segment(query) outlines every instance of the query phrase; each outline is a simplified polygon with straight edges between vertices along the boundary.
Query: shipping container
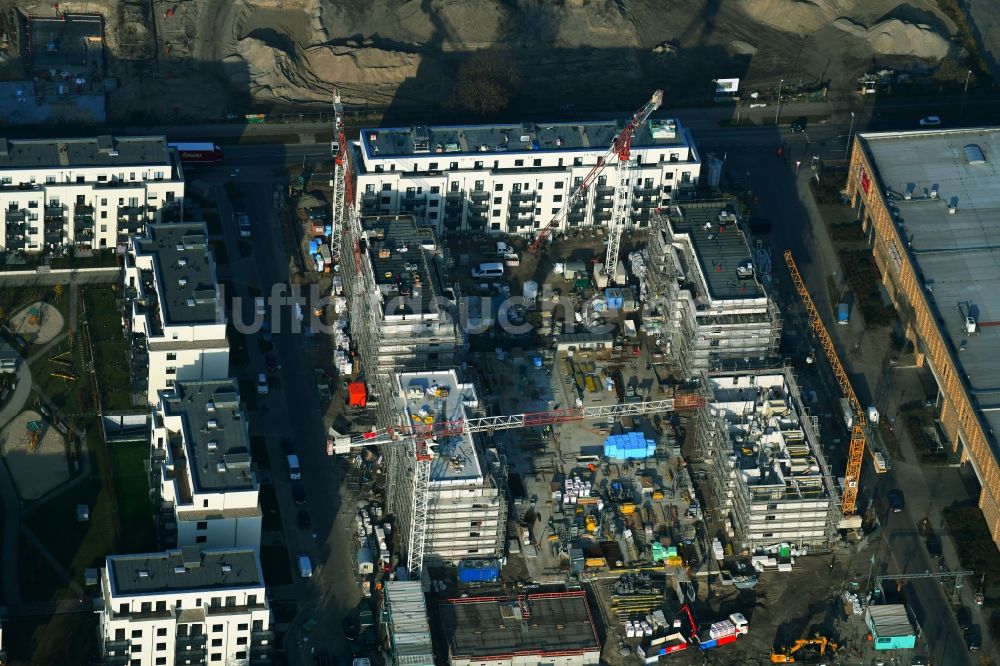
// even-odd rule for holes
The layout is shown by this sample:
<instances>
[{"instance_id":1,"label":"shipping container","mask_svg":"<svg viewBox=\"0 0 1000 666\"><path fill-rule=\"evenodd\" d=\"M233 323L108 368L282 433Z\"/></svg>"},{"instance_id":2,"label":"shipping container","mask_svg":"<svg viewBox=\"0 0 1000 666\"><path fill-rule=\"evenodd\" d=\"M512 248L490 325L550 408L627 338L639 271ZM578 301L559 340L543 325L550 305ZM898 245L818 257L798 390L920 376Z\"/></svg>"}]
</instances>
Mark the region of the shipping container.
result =
<instances>
[{"instance_id":1,"label":"shipping container","mask_svg":"<svg viewBox=\"0 0 1000 666\"><path fill-rule=\"evenodd\" d=\"M466 560L460 562L458 566L458 579L460 583L470 583L491 582L499 580L500 576L500 566L498 560Z\"/></svg>"}]
</instances>

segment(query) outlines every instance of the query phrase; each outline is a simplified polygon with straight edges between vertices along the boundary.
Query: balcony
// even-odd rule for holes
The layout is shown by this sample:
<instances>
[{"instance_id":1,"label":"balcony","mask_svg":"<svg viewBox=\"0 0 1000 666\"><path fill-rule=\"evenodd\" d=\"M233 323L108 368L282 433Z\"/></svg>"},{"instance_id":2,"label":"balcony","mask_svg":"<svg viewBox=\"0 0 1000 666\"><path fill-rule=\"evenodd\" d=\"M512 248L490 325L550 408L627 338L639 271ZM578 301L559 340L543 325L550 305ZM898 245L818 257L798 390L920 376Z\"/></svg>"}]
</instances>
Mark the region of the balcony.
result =
<instances>
[{"instance_id":1,"label":"balcony","mask_svg":"<svg viewBox=\"0 0 1000 666\"><path fill-rule=\"evenodd\" d=\"M586 214L585 210L579 209L575 209L567 215L567 220L570 226L576 226L584 222L586 217Z\"/></svg>"},{"instance_id":2,"label":"balcony","mask_svg":"<svg viewBox=\"0 0 1000 666\"><path fill-rule=\"evenodd\" d=\"M487 202L489 198L489 193L485 190L474 190L470 192L470 197L473 202Z\"/></svg>"},{"instance_id":3,"label":"balcony","mask_svg":"<svg viewBox=\"0 0 1000 666\"><path fill-rule=\"evenodd\" d=\"M525 192L515 191L510 194L510 198L511 202L530 202L533 204L535 200L535 194L532 192Z\"/></svg>"},{"instance_id":4,"label":"balcony","mask_svg":"<svg viewBox=\"0 0 1000 666\"><path fill-rule=\"evenodd\" d=\"M27 218L27 211L23 209L7 209L5 219L8 226L12 223L24 223Z\"/></svg>"},{"instance_id":5,"label":"balcony","mask_svg":"<svg viewBox=\"0 0 1000 666\"><path fill-rule=\"evenodd\" d=\"M600 224L609 222L611 219L611 213L610 209L605 211L595 212L594 216L594 220L595 224Z\"/></svg>"},{"instance_id":6,"label":"balcony","mask_svg":"<svg viewBox=\"0 0 1000 666\"><path fill-rule=\"evenodd\" d=\"M120 225L124 222L128 224L137 223L141 224L145 222L146 212L146 206L118 206L118 218Z\"/></svg>"},{"instance_id":7,"label":"balcony","mask_svg":"<svg viewBox=\"0 0 1000 666\"><path fill-rule=\"evenodd\" d=\"M461 226L462 218L461 213L454 213L446 212L443 221L444 226L450 229L456 229Z\"/></svg>"},{"instance_id":8,"label":"balcony","mask_svg":"<svg viewBox=\"0 0 1000 666\"><path fill-rule=\"evenodd\" d=\"M60 205L46 205L44 211L44 218L45 222L54 221L63 221L65 214L65 209Z\"/></svg>"},{"instance_id":9,"label":"balcony","mask_svg":"<svg viewBox=\"0 0 1000 666\"><path fill-rule=\"evenodd\" d=\"M448 202L459 201L459 202L464 201L464 190L453 190L446 193L446 199Z\"/></svg>"},{"instance_id":10,"label":"balcony","mask_svg":"<svg viewBox=\"0 0 1000 666\"><path fill-rule=\"evenodd\" d=\"M377 214L379 205L379 194L372 192L374 193L363 193L361 201L361 210L364 215L372 215Z\"/></svg>"}]
</instances>

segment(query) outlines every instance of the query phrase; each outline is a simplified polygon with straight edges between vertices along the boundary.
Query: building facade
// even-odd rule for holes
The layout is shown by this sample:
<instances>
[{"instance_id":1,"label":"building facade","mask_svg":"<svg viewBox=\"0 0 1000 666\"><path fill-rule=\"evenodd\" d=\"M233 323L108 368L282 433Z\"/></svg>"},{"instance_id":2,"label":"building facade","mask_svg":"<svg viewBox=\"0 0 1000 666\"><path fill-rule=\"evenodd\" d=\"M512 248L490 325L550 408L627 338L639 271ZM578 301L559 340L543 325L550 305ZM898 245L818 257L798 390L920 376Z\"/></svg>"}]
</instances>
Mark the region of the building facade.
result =
<instances>
[{"instance_id":1,"label":"building facade","mask_svg":"<svg viewBox=\"0 0 1000 666\"><path fill-rule=\"evenodd\" d=\"M742 548L753 549L787 542L800 547L826 547L836 539L840 505L836 490L831 483L831 471L823 456L816 422L804 413L799 392L790 371L754 374L713 375L709 378L710 400L708 407L695 415L697 441L709 470L709 481L718 506L724 508L728 535Z\"/></svg>"},{"instance_id":2,"label":"building facade","mask_svg":"<svg viewBox=\"0 0 1000 666\"><path fill-rule=\"evenodd\" d=\"M100 612L99 631L106 666L157 666L215 663L244 666L270 664L274 638L273 624L257 553L252 550L202 550L191 548L160 553L108 556L101 578L103 608Z\"/></svg>"},{"instance_id":3,"label":"building facade","mask_svg":"<svg viewBox=\"0 0 1000 666\"><path fill-rule=\"evenodd\" d=\"M993 244L993 230L985 221L1000 216L1000 204L994 194L1000 186L995 164L1000 154L1000 128L901 132L859 133L853 144L846 189L872 253L880 280L894 307L906 339L911 344L925 384L934 387L926 391L950 445L973 468L982 488L978 502L995 542L1000 546L1000 468L996 456L1000 426L1000 404L994 386L1000 367L1000 346L984 327L1000 319L1000 273ZM891 405L878 405L885 414Z\"/></svg>"},{"instance_id":4,"label":"building facade","mask_svg":"<svg viewBox=\"0 0 1000 666\"><path fill-rule=\"evenodd\" d=\"M362 215L413 214L420 224L434 227L440 233L467 231L529 235L546 226L592 169L604 158L623 123L612 121L594 122L362 129L355 150L358 206ZM652 210L692 193L700 178L701 160L689 132L677 120L650 120L640 127L630 146L636 162L628 179L634 190L632 223L639 228L648 224ZM611 218L614 188L613 168L599 176L584 199L568 213L564 228L608 225Z\"/></svg>"},{"instance_id":5,"label":"building facade","mask_svg":"<svg viewBox=\"0 0 1000 666\"><path fill-rule=\"evenodd\" d=\"M226 379L229 375L229 346L226 336L226 318L213 255L208 243L206 227L202 224L179 223L175 224L150 224L144 235L130 238L124 264L124 323L129 345L129 358L134 394L144 394L149 405L157 405L160 391L172 386L176 381Z\"/></svg>"},{"instance_id":6,"label":"building facade","mask_svg":"<svg viewBox=\"0 0 1000 666\"><path fill-rule=\"evenodd\" d=\"M751 250L732 200L689 202L671 206L655 217L647 251L648 267L643 278L642 289L647 297L647 314L662 325L660 343L669 359L689 378L700 373L771 365L775 360L780 342L782 323L780 312L770 292L770 256L763 250Z\"/></svg>"},{"instance_id":7,"label":"building facade","mask_svg":"<svg viewBox=\"0 0 1000 666\"><path fill-rule=\"evenodd\" d=\"M184 191L183 173L178 157L167 145L164 137L122 137L100 136L95 138L20 140L0 139L0 245L5 252L61 252L67 249L88 250L117 247L125 244L129 236L143 231L148 222L181 220Z\"/></svg>"},{"instance_id":8,"label":"building facade","mask_svg":"<svg viewBox=\"0 0 1000 666\"><path fill-rule=\"evenodd\" d=\"M158 520L167 546L195 546L201 548L259 548L263 515L258 502L259 484L251 466L247 417L241 408L239 392L234 380L180 382L160 393L160 402L152 416L150 460L153 486L158 502Z\"/></svg>"}]
</instances>

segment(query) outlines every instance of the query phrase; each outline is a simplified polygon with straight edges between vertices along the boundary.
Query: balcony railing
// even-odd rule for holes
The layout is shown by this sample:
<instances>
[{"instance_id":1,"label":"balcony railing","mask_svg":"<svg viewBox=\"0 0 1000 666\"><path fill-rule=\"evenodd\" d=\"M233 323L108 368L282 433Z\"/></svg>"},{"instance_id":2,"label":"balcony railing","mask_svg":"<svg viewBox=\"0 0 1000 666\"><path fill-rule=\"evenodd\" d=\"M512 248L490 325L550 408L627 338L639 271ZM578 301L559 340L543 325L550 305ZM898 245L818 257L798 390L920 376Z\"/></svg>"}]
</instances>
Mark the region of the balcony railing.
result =
<instances>
[{"instance_id":1,"label":"balcony railing","mask_svg":"<svg viewBox=\"0 0 1000 666\"><path fill-rule=\"evenodd\" d=\"M489 192L482 190L474 190L470 192L470 197L473 202L487 201L489 197Z\"/></svg>"},{"instance_id":2,"label":"balcony railing","mask_svg":"<svg viewBox=\"0 0 1000 666\"><path fill-rule=\"evenodd\" d=\"M510 196L511 202L529 202L534 203L535 199L535 194L532 192L513 192Z\"/></svg>"}]
</instances>

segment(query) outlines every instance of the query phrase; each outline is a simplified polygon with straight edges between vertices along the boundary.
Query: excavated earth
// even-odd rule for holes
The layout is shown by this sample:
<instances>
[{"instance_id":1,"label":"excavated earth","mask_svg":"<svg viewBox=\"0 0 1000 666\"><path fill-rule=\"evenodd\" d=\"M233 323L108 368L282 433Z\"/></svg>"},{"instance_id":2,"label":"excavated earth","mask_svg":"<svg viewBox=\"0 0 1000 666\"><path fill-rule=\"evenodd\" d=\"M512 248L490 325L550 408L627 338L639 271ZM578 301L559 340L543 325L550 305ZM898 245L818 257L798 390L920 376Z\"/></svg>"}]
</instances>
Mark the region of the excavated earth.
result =
<instances>
[{"instance_id":1,"label":"excavated earth","mask_svg":"<svg viewBox=\"0 0 1000 666\"><path fill-rule=\"evenodd\" d=\"M563 108L617 109L619 96L645 95L654 86L664 87L676 100L707 98L714 78L740 77L746 87L772 88L780 78L796 86L828 79L833 91L849 92L856 77L874 65L922 71L957 53L953 41L956 26L936 8L934 0L660 0L177 0L173 3L154 3L156 15L140 0L91 0L59 3L61 10L106 13L109 73L120 81L108 104L110 114L123 120L138 117L205 117L328 103L333 85L339 86L347 104L385 108L436 107L451 94L460 65L480 52L494 55L513 65L521 80L515 104L526 109ZM51 13L52 2L0 0L24 12ZM174 7L169 17L160 5Z\"/></svg>"}]
</instances>

